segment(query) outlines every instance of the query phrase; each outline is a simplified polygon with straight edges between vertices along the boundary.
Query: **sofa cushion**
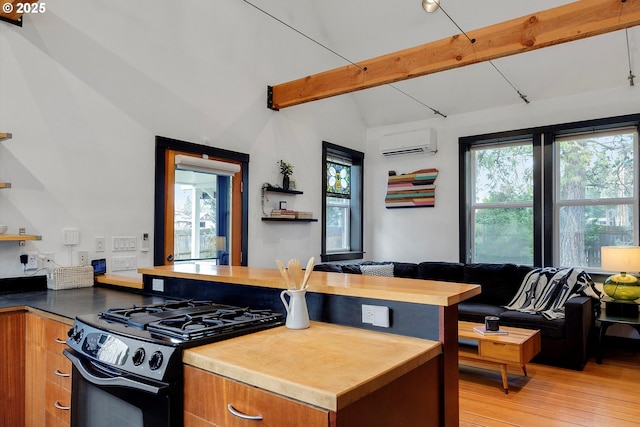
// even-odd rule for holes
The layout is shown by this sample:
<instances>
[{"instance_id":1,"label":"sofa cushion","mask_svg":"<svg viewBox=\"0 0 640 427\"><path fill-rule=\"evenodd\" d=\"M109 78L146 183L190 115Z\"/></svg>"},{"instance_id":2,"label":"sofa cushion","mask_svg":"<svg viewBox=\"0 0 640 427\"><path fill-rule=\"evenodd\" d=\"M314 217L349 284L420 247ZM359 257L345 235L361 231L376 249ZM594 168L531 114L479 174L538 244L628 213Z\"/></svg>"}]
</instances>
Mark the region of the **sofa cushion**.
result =
<instances>
[{"instance_id":1,"label":"sofa cushion","mask_svg":"<svg viewBox=\"0 0 640 427\"><path fill-rule=\"evenodd\" d=\"M500 306L508 304L518 290L525 276L533 268L528 266L520 266L513 264L498 264L478 263L464 265L463 283L480 284L482 287L481 294L472 298L471 301L478 303L485 303Z\"/></svg>"},{"instance_id":2,"label":"sofa cushion","mask_svg":"<svg viewBox=\"0 0 640 427\"><path fill-rule=\"evenodd\" d=\"M361 265L360 269L363 275L370 276L394 277L394 264L382 264L380 265Z\"/></svg>"},{"instance_id":3,"label":"sofa cushion","mask_svg":"<svg viewBox=\"0 0 640 427\"><path fill-rule=\"evenodd\" d=\"M464 321L480 323L484 324L486 316L498 316L505 310L502 307L488 304L476 303L462 302L458 304L459 314L459 320Z\"/></svg>"},{"instance_id":4,"label":"sofa cushion","mask_svg":"<svg viewBox=\"0 0 640 427\"><path fill-rule=\"evenodd\" d=\"M422 279L455 282L462 282L464 275L464 264L451 262L423 262L417 265L417 278Z\"/></svg>"},{"instance_id":5,"label":"sofa cushion","mask_svg":"<svg viewBox=\"0 0 640 427\"><path fill-rule=\"evenodd\" d=\"M550 320L539 314L524 313L514 310L506 310L499 314L501 325L517 327L528 329L539 329L542 335L548 337L561 338L565 337L565 319L558 319Z\"/></svg>"},{"instance_id":6,"label":"sofa cushion","mask_svg":"<svg viewBox=\"0 0 640 427\"><path fill-rule=\"evenodd\" d=\"M343 273L354 274L362 274L361 270L360 269L360 264L342 264L341 267Z\"/></svg>"},{"instance_id":7,"label":"sofa cushion","mask_svg":"<svg viewBox=\"0 0 640 427\"><path fill-rule=\"evenodd\" d=\"M333 272L342 273L342 269L340 265L328 263L324 264L319 264L314 266L313 270L316 271Z\"/></svg>"},{"instance_id":8,"label":"sofa cushion","mask_svg":"<svg viewBox=\"0 0 640 427\"><path fill-rule=\"evenodd\" d=\"M394 276L404 278L417 278L418 274L417 273L417 269L418 265L414 263L393 262L394 266Z\"/></svg>"}]
</instances>

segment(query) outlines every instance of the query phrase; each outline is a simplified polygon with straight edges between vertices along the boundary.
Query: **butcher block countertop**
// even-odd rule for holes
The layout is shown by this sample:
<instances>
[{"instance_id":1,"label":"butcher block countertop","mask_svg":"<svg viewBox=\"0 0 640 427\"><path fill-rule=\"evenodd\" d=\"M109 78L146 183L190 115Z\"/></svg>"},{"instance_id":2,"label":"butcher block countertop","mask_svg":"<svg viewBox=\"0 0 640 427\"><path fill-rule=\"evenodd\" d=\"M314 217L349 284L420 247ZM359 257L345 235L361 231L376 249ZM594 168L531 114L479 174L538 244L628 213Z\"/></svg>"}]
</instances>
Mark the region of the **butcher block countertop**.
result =
<instances>
[{"instance_id":1,"label":"butcher block countertop","mask_svg":"<svg viewBox=\"0 0 640 427\"><path fill-rule=\"evenodd\" d=\"M250 385L332 411L341 409L378 389L441 354L441 346L439 342L311 321L311 327L294 331L283 326L187 350L183 354L183 363Z\"/></svg>"},{"instance_id":2,"label":"butcher block countertop","mask_svg":"<svg viewBox=\"0 0 640 427\"><path fill-rule=\"evenodd\" d=\"M361 275L313 271L308 282L310 292L369 298L441 306L452 306L481 293L481 288L477 285L427 280L367 276ZM150 276L212 281L225 283L287 289L279 272L275 269L237 266L219 266L205 263L201 264L191 263L143 268L139 268L137 272Z\"/></svg>"}]
</instances>

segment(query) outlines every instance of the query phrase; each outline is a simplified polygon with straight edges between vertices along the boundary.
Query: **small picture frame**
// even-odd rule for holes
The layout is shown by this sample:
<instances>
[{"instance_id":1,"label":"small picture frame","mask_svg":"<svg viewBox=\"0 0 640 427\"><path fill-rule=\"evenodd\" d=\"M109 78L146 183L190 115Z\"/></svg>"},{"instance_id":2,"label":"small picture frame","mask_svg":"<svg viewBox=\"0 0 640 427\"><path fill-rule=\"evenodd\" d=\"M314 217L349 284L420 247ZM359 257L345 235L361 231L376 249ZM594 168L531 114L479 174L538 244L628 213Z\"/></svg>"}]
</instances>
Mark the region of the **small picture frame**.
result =
<instances>
[{"instance_id":1,"label":"small picture frame","mask_svg":"<svg viewBox=\"0 0 640 427\"><path fill-rule=\"evenodd\" d=\"M289 188L291 190L296 190L296 181L294 179L290 179Z\"/></svg>"}]
</instances>

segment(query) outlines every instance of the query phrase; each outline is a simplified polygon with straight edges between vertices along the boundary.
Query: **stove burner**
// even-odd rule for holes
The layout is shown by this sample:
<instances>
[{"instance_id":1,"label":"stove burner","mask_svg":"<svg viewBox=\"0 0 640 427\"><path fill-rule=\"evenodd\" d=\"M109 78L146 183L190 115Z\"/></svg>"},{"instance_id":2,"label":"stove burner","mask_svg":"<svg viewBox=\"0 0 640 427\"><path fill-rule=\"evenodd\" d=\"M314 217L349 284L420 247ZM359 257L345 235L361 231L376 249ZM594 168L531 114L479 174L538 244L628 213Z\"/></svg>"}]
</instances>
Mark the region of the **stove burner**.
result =
<instances>
[{"instance_id":1,"label":"stove burner","mask_svg":"<svg viewBox=\"0 0 640 427\"><path fill-rule=\"evenodd\" d=\"M155 338L167 338L180 341L191 341L206 337L220 336L246 329L254 329L271 324L281 322L283 315L269 310L256 310L219 304L204 300L169 300L163 303L141 306L136 305L126 308L112 308L99 313L100 318L111 323L116 323L142 330L146 330Z\"/></svg>"},{"instance_id":2,"label":"stove burner","mask_svg":"<svg viewBox=\"0 0 640 427\"><path fill-rule=\"evenodd\" d=\"M187 314L180 316L149 323L146 329L154 336L168 337L180 340L188 341L230 333L273 323L279 321L282 315L278 313L274 313L269 310L251 310L247 308L238 308L236 309L219 309L212 312L195 315Z\"/></svg>"}]
</instances>

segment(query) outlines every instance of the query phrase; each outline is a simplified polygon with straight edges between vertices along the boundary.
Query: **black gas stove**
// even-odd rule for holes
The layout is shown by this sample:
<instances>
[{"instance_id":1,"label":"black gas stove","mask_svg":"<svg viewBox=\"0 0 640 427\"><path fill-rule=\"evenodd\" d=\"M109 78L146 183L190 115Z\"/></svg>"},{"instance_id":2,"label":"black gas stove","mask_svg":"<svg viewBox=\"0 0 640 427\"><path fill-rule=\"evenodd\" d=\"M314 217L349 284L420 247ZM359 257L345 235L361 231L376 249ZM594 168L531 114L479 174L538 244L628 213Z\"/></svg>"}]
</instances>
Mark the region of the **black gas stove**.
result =
<instances>
[{"instance_id":1,"label":"black gas stove","mask_svg":"<svg viewBox=\"0 0 640 427\"><path fill-rule=\"evenodd\" d=\"M72 376L71 427L98 427L118 425L124 427L178 427L183 425L183 376L182 353L185 348L207 344L285 324L284 315L270 310L262 310L219 304L212 301L184 300L168 300L158 304L109 309L94 315L78 316L69 332L64 354L73 363Z\"/></svg>"},{"instance_id":2,"label":"black gas stove","mask_svg":"<svg viewBox=\"0 0 640 427\"><path fill-rule=\"evenodd\" d=\"M116 368L129 373L162 381L170 380L181 375L181 354L183 349L214 342L281 325L285 322L283 314L267 310L262 310L219 304L212 301L192 300L169 300L157 304L119 308L111 308L95 315L81 316L77 317L67 339L67 345L81 355L110 368Z\"/></svg>"}]
</instances>

